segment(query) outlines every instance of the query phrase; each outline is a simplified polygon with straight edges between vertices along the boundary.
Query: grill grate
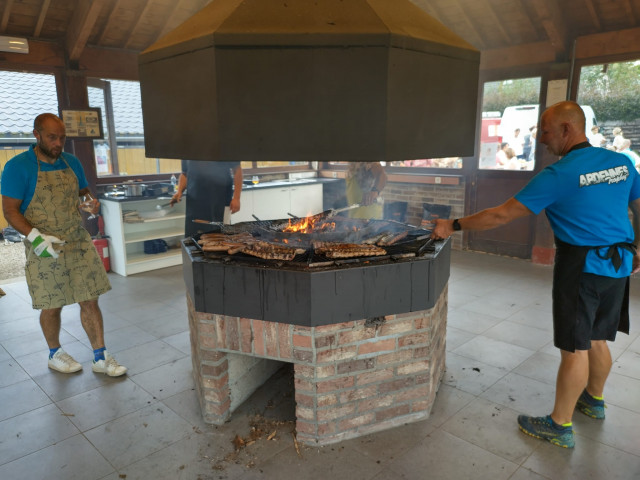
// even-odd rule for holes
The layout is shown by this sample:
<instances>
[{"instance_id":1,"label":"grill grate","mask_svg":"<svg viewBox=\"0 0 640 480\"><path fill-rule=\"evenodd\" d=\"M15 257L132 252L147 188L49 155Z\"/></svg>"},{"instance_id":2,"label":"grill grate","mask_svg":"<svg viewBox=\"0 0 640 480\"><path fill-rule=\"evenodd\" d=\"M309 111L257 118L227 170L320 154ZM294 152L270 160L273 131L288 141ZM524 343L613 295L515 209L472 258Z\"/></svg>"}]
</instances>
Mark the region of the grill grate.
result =
<instances>
[{"instance_id":1,"label":"grill grate","mask_svg":"<svg viewBox=\"0 0 640 480\"><path fill-rule=\"evenodd\" d=\"M204 252L198 242L202 234L195 235L191 238L204 258L213 261L230 262L254 265L266 265L280 268L307 269L329 268L339 266L354 266L370 263L379 263L421 256L436 251L430 236L431 231L399 222L383 220L340 219L335 221L342 222L348 231L313 232L309 234L283 231L290 223L286 220L245 222L233 225L213 224L210 232L221 233L230 235L247 232L260 240L275 244L304 249L306 253L298 254L291 260L264 259L240 252L231 255L226 252ZM327 257L314 251L312 244L314 240L334 242L360 243L384 232L396 233L407 231L407 235L401 242L383 247L388 254L380 256L344 258L336 259Z\"/></svg>"}]
</instances>

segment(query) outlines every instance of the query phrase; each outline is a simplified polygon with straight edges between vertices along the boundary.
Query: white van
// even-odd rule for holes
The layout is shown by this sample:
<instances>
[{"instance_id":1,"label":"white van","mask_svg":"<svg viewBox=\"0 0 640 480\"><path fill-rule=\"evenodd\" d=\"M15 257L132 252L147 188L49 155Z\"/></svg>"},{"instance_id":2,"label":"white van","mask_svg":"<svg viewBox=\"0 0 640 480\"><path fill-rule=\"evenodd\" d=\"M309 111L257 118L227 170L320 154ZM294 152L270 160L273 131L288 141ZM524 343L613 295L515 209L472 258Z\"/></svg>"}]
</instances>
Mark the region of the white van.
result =
<instances>
[{"instance_id":1,"label":"white van","mask_svg":"<svg viewBox=\"0 0 640 480\"><path fill-rule=\"evenodd\" d=\"M539 120L539 105L521 105L506 107L502 116L500 125L497 133L503 138L511 138L516 128L520 128L521 136L528 134L530 127L537 125ZM586 118L585 133L590 136L592 127L597 124L594 112L590 106L582 106Z\"/></svg>"}]
</instances>

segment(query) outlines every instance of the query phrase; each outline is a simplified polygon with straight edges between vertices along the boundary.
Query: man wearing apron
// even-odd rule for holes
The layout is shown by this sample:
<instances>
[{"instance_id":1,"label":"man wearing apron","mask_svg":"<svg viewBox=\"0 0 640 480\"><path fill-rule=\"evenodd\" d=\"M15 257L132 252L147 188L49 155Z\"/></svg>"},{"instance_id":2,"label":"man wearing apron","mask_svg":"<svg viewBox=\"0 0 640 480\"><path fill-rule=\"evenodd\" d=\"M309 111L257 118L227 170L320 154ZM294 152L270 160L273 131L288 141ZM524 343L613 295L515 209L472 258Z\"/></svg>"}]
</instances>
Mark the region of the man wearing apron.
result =
<instances>
[{"instance_id":1,"label":"man wearing apron","mask_svg":"<svg viewBox=\"0 0 640 480\"><path fill-rule=\"evenodd\" d=\"M111 376L122 376L126 371L105 348L102 315L98 305L98 297L111 289L106 272L88 233L83 227L78 209L79 197L90 192L80 161L74 156L62 153L66 137L64 122L53 114L41 114L34 120L34 133L37 143L7 163L2 176L2 188L3 212L6 219L16 230L26 236L26 278L34 309L41 309L40 324L50 350L48 365L51 369L64 373L78 372L83 367L60 347L61 311L63 306L78 303L80 307L81 322L94 350L93 371ZM98 211L99 203L93 199L94 213Z\"/></svg>"},{"instance_id":2,"label":"man wearing apron","mask_svg":"<svg viewBox=\"0 0 640 480\"><path fill-rule=\"evenodd\" d=\"M616 331L629 332L629 275L640 271L640 256L637 251L637 243L640 239L640 176L627 156L604 149L591 147L585 134L585 116L579 105L568 101L553 105L542 114L538 142L546 145L551 154L563 156L560 160L544 169L518 193L502 205L457 220L437 220L432 237L445 238L456 230L484 230L503 225L517 218L540 213L544 208L556 239L556 253L553 281L553 307L554 345L561 350L561 361L557 377L555 403L552 413L544 417L518 416L518 425L523 432L562 447L571 448L576 444L571 422L575 408L590 417L601 420L605 419L603 391L612 363L607 341L615 341ZM629 221L628 208L633 212L633 224Z\"/></svg>"},{"instance_id":3,"label":"man wearing apron","mask_svg":"<svg viewBox=\"0 0 640 480\"><path fill-rule=\"evenodd\" d=\"M383 205L378 202L380 193L386 184L387 178L383 168L379 163L373 162L352 162L349 166L346 178L346 195L348 207L359 203L360 207L348 211L348 216L352 218L371 219L383 219Z\"/></svg>"}]
</instances>

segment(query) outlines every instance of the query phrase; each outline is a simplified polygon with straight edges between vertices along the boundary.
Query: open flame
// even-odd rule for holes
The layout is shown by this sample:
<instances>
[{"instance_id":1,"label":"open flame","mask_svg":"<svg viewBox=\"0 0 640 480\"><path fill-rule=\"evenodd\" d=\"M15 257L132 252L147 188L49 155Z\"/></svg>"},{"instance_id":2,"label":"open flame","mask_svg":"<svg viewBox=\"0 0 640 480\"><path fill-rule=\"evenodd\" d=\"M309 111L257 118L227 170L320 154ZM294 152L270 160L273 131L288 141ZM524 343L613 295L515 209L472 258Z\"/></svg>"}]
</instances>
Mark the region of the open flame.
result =
<instances>
[{"instance_id":1,"label":"open flame","mask_svg":"<svg viewBox=\"0 0 640 480\"><path fill-rule=\"evenodd\" d=\"M293 222L290 218L287 226L282 230L285 232L311 233L321 231L335 231L335 222L327 221L314 216L308 216Z\"/></svg>"}]
</instances>

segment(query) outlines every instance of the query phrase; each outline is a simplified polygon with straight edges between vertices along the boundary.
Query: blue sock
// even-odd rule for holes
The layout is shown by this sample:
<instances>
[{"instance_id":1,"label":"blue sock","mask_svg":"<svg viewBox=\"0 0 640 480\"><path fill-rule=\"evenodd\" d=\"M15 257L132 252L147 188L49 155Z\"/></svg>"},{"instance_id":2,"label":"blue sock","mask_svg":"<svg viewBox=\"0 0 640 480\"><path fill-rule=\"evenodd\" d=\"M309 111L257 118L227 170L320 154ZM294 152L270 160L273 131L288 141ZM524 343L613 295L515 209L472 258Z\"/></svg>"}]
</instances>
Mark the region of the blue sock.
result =
<instances>
[{"instance_id":1,"label":"blue sock","mask_svg":"<svg viewBox=\"0 0 640 480\"><path fill-rule=\"evenodd\" d=\"M55 348L51 348L50 350L49 359L52 359L54 355L61 347L57 347Z\"/></svg>"},{"instance_id":2,"label":"blue sock","mask_svg":"<svg viewBox=\"0 0 640 480\"><path fill-rule=\"evenodd\" d=\"M102 347L93 351L94 353L94 361L105 360L105 357L104 352L106 349L106 347Z\"/></svg>"}]
</instances>

